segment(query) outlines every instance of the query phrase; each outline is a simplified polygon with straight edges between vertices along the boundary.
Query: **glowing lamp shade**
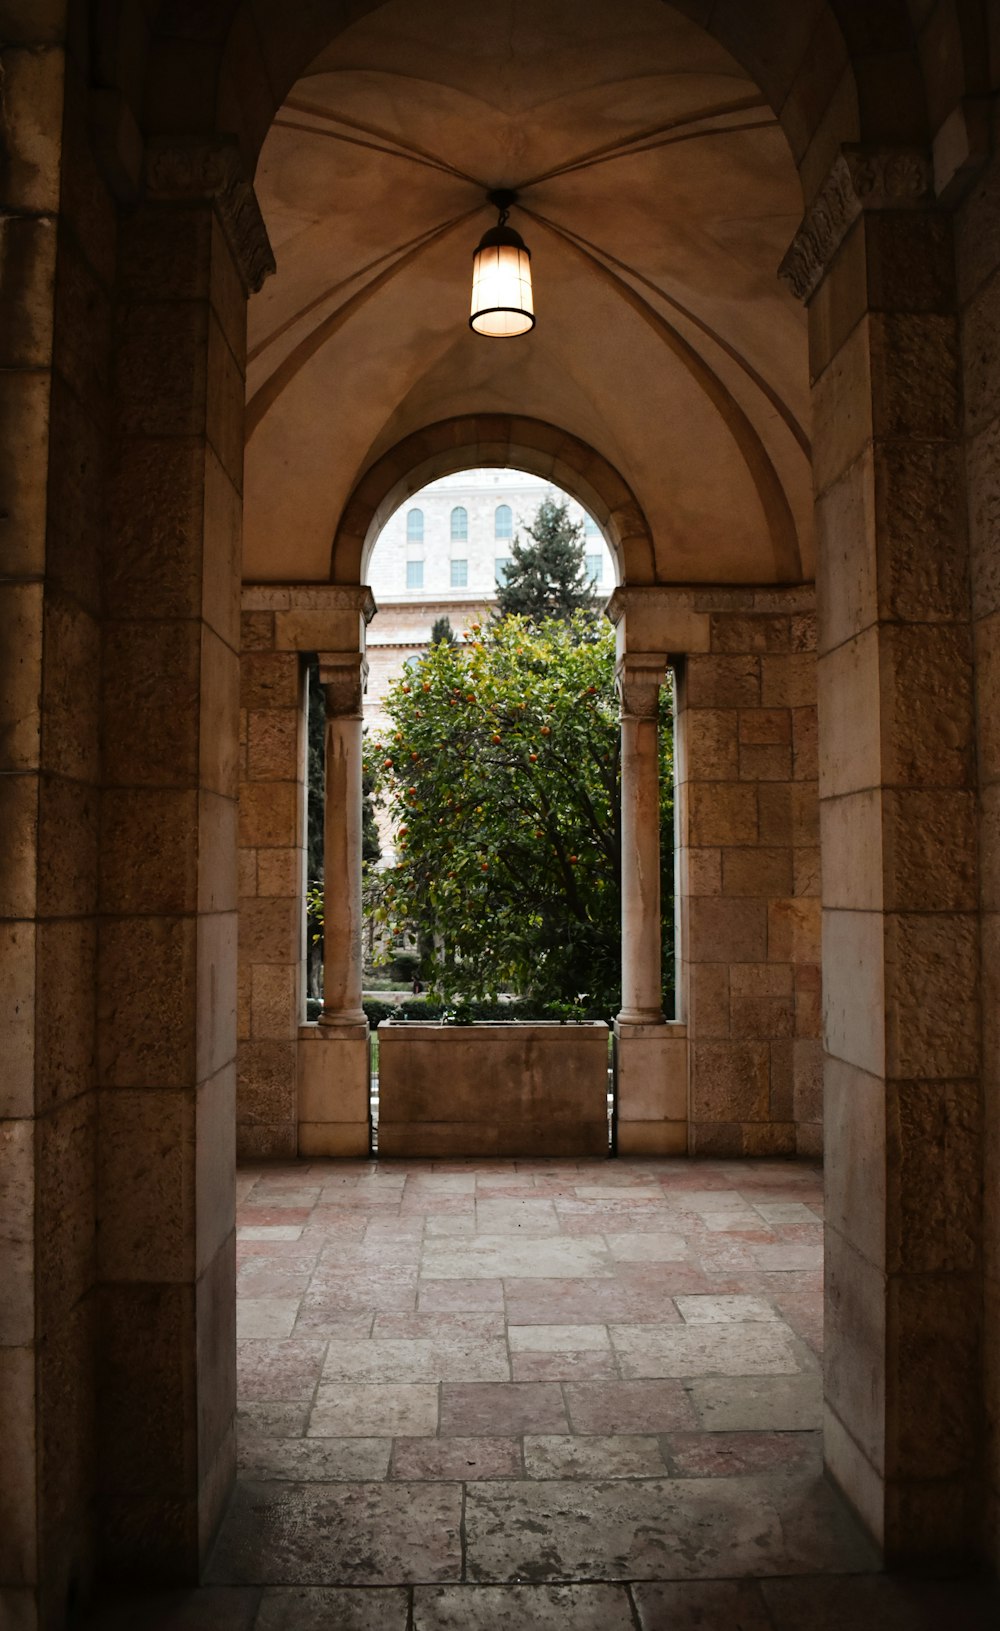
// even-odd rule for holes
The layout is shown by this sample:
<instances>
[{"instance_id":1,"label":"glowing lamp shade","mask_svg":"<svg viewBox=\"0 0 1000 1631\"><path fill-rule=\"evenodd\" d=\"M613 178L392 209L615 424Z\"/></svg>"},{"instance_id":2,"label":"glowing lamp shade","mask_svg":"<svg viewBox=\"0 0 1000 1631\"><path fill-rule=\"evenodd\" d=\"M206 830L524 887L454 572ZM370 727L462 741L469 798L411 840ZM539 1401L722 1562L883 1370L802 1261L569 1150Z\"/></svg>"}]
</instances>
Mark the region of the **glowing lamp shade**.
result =
<instances>
[{"instance_id":1,"label":"glowing lamp shade","mask_svg":"<svg viewBox=\"0 0 1000 1631\"><path fill-rule=\"evenodd\" d=\"M477 333L491 337L514 337L530 331L536 323L533 308L530 252L517 232L501 223L485 233L474 254L470 326Z\"/></svg>"}]
</instances>

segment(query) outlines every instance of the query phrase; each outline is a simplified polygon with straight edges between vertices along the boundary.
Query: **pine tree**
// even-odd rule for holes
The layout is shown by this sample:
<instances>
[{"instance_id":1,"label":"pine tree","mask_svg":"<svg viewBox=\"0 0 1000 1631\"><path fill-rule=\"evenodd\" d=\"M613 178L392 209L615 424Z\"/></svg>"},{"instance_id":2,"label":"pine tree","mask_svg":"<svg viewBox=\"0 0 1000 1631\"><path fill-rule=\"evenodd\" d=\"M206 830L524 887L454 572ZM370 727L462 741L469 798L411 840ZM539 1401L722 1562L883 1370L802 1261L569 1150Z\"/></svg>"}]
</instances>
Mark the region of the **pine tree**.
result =
<instances>
[{"instance_id":1,"label":"pine tree","mask_svg":"<svg viewBox=\"0 0 1000 1631\"><path fill-rule=\"evenodd\" d=\"M540 505L532 524L525 529L526 538L518 534L512 542L511 559L505 583L497 586L498 615L520 615L537 624L549 618L569 620L577 610L594 610L595 599L586 567L583 525L571 521L566 501L547 498Z\"/></svg>"},{"instance_id":2,"label":"pine tree","mask_svg":"<svg viewBox=\"0 0 1000 1631\"><path fill-rule=\"evenodd\" d=\"M430 638L430 644L433 646L444 641L453 646L458 644L448 616L444 615L435 620L432 626Z\"/></svg>"}]
</instances>

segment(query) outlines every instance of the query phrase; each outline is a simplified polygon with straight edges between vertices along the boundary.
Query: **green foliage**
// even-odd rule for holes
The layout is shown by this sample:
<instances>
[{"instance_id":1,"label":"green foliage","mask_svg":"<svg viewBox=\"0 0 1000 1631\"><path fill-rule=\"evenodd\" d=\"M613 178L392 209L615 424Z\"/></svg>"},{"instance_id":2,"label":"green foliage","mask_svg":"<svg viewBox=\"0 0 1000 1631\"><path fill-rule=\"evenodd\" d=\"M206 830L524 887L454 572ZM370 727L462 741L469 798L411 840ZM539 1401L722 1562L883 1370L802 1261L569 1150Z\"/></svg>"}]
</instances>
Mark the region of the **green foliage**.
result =
<instances>
[{"instance_id":1,"label":"green foliage","mask_svg":"<svg viewBox=\"0 0 1000 1631\"><path fill-rule=\"evenodd\" d=\"M511 560L505 584L497 585L498 616L519 615L537 624L549 618L571 619L580 611L593 610L595 603L592 586L586 569L583 525L571 521L566 500L545 499L539 507L532 525L526 528L526 540L519 533L511 544Z\"/></svg>"},{"instance_id":2,"label":"green foliage","mask_svg":"<svg viewBox=\"0 0 1000 1631\"><path fill-rule=\"evenodd\" d=\"M430 640L431 646L444 642L454 646L457 642L450 620L446 614L435 620L432 626Z\"/></svg>"},{"instance_id":3,"label":"green foliage","mask_svg":"<svg viewBox=\"0 0 1000 1631\"><path fill-rule=\"evenodd\" d=\"M368 749L368 766L396 824L397 865L384 871L380 921L397 933L416 928L429 951L423 966L434 997L495 1000L499 991L513 991L541 1002L567 1004L606 1018L620 1005L619 722L613 680L614 634L580 613L569 621L551 620L537 626L514 616L472 628L473 642L462 649L439 643L391 689L385 704L391 725ZM671 795L670 737L665 732L663 790L668 848ZM665 924L673 917L665 899Z\"/></svg>"}]
</instances>

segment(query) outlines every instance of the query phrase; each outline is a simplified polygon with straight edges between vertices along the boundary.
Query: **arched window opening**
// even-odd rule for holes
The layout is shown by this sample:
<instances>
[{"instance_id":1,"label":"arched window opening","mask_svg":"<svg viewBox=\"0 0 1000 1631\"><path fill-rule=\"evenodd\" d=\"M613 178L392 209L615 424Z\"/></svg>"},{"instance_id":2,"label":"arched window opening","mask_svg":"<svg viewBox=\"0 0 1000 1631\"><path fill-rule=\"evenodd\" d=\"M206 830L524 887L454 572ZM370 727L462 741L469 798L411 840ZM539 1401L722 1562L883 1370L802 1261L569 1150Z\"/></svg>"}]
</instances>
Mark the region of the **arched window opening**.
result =
<instances>
[{"instance_id":1,"label":"arched window opening","mask_svg":"<svg viewBox=\"0 0 1000 1631\"><path fill-rule=\"evenodd\" d=\"M413 508L407 513L406 522L406 536L408 542L424 542L424 511L419 508Z\"/></svg>"},{"instance_id":2,"label":"arched window opening","mask_svg":"<svg viewBox=\"0 0 1000 1631\"><path fill-rule=\"evenodd\" d=\"M495 539L510 539L513 535L513 517L511 507L503 503L495 510Z\"/></svg>"},{"instance_id":3,"label":"arched window opening","mask_svg":"<svg viewBox=\"0 0 1000 1631\"><path fill-rule=\"evenodd\" d=\"M451 510L450 523L450 534L451 540L465 542L468 538L468 513L466 508L462 506L456 506Z\"/></svg>"}]
</instances>

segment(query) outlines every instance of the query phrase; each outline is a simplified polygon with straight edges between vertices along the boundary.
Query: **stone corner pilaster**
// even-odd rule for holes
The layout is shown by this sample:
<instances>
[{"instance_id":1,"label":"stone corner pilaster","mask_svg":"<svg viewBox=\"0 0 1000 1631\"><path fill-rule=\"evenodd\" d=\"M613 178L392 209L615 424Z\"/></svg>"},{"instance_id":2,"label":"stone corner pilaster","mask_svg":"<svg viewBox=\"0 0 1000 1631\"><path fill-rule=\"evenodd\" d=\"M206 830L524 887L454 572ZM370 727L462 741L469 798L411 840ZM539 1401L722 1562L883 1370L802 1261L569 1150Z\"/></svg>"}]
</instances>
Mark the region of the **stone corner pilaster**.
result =
<instances>
[{"instance_id":1,"label":"stone corner pilaster","mask_svg":"<svg viewBox=\"0 0 1000 1631\"><path fill-rule=\"evenodd\" d=\"M236 139L215 135L207 139L153 138L147 145L144 176L146 196L154 202L175 203L212 200L237 267L248 293L257 292L267 277L276 271L275 259L255 191L245 169Z\"/></svg>"},{"instance_id":2,"label":"stone corner pilaster","mask_svg":"<svg viewBox=\"0 0 1000 1631\"><path fill-rule=\"evenodd\" d=\"M932 165L928 156L916 148L872 148L852 144L843 146L827 178L809 208L778 269L779 275L798 299L808 302L822 281L828 267L855 220L866 210L902 210L929 204L934 202Z\"/></svg>"}]
</instances>

